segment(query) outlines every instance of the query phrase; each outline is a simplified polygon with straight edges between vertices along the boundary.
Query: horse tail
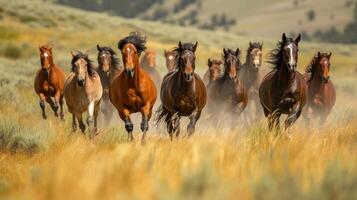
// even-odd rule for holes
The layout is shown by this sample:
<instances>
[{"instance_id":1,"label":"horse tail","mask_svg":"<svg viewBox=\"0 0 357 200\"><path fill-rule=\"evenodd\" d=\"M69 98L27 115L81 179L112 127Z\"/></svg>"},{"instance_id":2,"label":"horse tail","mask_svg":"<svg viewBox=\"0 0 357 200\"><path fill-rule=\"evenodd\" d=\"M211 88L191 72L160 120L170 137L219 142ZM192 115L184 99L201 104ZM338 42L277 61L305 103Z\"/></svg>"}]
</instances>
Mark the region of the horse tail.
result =
<instances>
[{"instance_id":1,"label":"horse tail","mask_svg":"<svg viewBox=\"0 0 357 200\"><path fill-rule=\"evenodd\" d=\"M157 126L159 126L164 122L168 122L166 121L170 119L170 113L168 109L167 110L163 104L162 103L155 113L155 122Z\"/></svg>"}]
</instances>

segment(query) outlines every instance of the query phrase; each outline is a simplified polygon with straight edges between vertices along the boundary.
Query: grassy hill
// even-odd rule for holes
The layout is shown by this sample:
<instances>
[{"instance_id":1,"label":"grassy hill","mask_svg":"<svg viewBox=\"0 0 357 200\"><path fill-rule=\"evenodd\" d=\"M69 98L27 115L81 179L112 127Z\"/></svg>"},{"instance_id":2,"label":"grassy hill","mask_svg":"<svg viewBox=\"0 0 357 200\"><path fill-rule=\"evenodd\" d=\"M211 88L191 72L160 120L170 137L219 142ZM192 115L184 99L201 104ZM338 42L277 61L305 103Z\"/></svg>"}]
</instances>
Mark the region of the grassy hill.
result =
<instances>
[{"instance_id":1,"label":"grassy hill","mask_svg":"<svg viewBox=\"0 0 357 200\"><path fill-rule=\"evenodd\" d=\"M70 67L70 50L90 50L90 57L94 60L96 56L95 44L109 45L116 49L117 41L131 31L140 30L148 36L148 47L161 52L174 46L178 40L191 41L199 41L197 60L199 74L205 72L207 57L219 57L223 47L238 47L245 49L250 40L264 41L264 55L275 45L276 40L281 37L269 38L239 35L220 31L205 31L152 22L125 19L66 7L54 4L49 1L36 0L28 1L16 0L10 1L0 0L0 180L0 199L195 199L234 199L238 197L246 199L355 199L357 175L357 144L357 105L354 100L357 96L357 81L354 69L356 62L357 46L301 42L299 71L303 69L317 50L333 51L331 78L336 85L338 94L337 103L326 125L306 128L302 119L290 131L281 133L267 131L265 118L255 122L252 126L231 131L211 126L204 116L198 123L197 132L192 138L181 138L176 141L170 142L163 129L155 129L152 123L146 146L142 146L139 141L139 123L134 123L136 141L132 143L127 142L122 122L115 120L112 127L101 127L101 132L99 136L91 140L79 133L70 134L71 120L67 111L65 112L66 122L60 122L49 112L49 119L45 121L41 119L38 98L33 91L33 79L39 66L38 45L50 42L54 47L54 58L68 74ZM160 72L165 73L163 56L159 53L158 60Z\"/></svg>"}]
</instances>

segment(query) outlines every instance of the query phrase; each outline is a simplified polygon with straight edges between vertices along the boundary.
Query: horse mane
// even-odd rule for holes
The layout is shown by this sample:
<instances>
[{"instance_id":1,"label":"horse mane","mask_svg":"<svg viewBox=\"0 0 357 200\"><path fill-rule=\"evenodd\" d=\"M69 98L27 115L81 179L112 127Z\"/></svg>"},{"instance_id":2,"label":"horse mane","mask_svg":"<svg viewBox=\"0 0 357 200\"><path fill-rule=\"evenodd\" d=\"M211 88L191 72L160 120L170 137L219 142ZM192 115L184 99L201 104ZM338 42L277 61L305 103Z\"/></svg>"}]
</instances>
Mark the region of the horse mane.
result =
<instances>
[{"instance_id":1,"label":"horse mane","mask_svg":"<svg viewBox=\"0 0 357 200\"><path fill-rule=\"evenodd\" d=\"M271 64L273 65L273 69L279 69L282 62L283 56L283 48L285 44L285 43L290 42L296 43L295 42L293 39L294 38L287 37L286 41L278 41L278 42L275 49L271 50L268 54L268 59L267 63Z\"/></svg>"},{"instance_id":2,"label":"horse mane","mask_svg":"<svg viewBox=\"0 0 357 200\"><path fill-rule=\"evenodd\" d=\"M121 50L125 44L131 43L132 44L135 46L139 55L144 51L146 50L146 45L145 47L146 41L146 37L141 35L141 33L139 32L131 32L129 35L118 42L118 48Z\"/></svg>"},{"instance_id":3,"label":"horse mane","mask_svg":"<svg viewBox=\"0 0 357 200\"><path fill-rule=\"evenodd\" d=\"M315 72L315 70L318 68L316 67L319 63L320 59L321 58L326 57L328 57L328 53L320 53L320 58L319 56L317 52L313 57L312 59L306 68L305 71L307 74L311 74L311 76L309 76L308 82L311 81Z\"/></svg>"},{"instance_id":4,"label":"horse mane","mask_svg":"<svg viewBox=\"0 0 357 200\"><path fill-rule=\"evenodd\" d=\"M181 49L180 47L177 47L173 48L171 52L173 52L175 55L175 60L174 65L176 69L178 69L180 65L179 61L179 57L180 58L182 53L187 50L193 52L194 54L195 50L194 48L195 44L189 43L184 43L181 45Z\"/></svg>"},{"instance_id":5,"label":"horse mane","mask_svg":"<svg viewBox=\"0 0 357 200\"><path fill-rule=\"evenodd\" d=\"M223 63L222 60L218 59L214 59L216 58L210 60L212 64L221 65ZM211 66L209 64L211 63L209 62L208 61L208 66Z\"/></svg>"},{"instance_id":6,"label":"horse mane","mask_svg":"<svg viewBox=\"0 0 357 200\"><path fill-rule=\"evenodd\" d=\"M100 47L100 52L103 51L108 51L111 55L112 59L111 57L111 65L116 68L119 68L120 62L119 64L119 59L115 56L117 55L115 51L112 48L108 47ZM100 59L99 58L99 53L98 56L98 63Z\"/></svg>"},{"instance_id":7,"label":"horse mane","mask_svg":"<svg viewBox=\"0 0 357 200\"><path fill-rule=\"evenodd\" d=\"M246 57L246 62L250 61L249 60L250 53L253 49L258 48L258 49L262 49L263 45L262 43L257 42L253 42L252 44L251 42L247 50Z\"/></svg>"},{"instance_id":8,"label":"horse mane","mask_svg":"<svg viewBox=\"0 0 357 200\"><path fill-rule=\"evenodd\" d=\"M79 59L83 58L87 63L87 71L89 75L89 76L93 77L95 76L95 72L94 68L93 63L89 58L88 55L78 51L76 55L73 56L71 63L72 66L71 71L74 72L75 70L75 62Z\"/></svg>"}]
</instances>

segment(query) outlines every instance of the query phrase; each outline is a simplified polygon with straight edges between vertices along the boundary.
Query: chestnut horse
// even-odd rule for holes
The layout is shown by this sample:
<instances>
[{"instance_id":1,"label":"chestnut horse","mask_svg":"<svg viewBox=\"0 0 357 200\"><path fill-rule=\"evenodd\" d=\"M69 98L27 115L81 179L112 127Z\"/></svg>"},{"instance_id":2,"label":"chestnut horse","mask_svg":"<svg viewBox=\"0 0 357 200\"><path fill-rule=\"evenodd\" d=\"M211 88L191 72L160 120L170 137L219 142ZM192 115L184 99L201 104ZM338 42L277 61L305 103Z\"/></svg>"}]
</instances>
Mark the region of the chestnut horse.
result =
<instances>
[{"instance_id":1,"label":"chestnut horse","mask_svg":"<svg viewBox=\"0 0 357 200\"><path fill-rule=\"evenodd\" d=\"M307 100L307 86L303 76L296 70L298 59L298 44L301 38L300 34L296 39L288 38L284 33L282 36L282 41L278 42L277 47L269 53L270 60L268 62L273 65L273 70L264 77L259 89L259 95L261 104L264 110L264 114L268 119L268 123L270 131L274 127L279 128L279 119L282 113L289 115L285 121L285 129L291 126L298 119Z\"/></svg>"},{"instance_id":2,"label":"chestnut horse","mask_svg":"<svg viewBox=\"0 0 357 200\"><path fill-rule=\"evenodd\" d=\"M213 81L217 80L221 75L221 65L224 63L221 60L217 59L210 59L209 57L208 62L208 69L205 73L203 77L203 81L206 87Z\"/></svg>"},{"instance_id":3,"label":"chestnut horse","mask_svg":"<svg viewBox=\"0 0 357 200\"><path fill-rule=\"evenodd\" d=\"M49 45L45 45L40 47L39 46L40 54L41 68L37 72L34 83L34 88L37 95L39 95L40 101L40 106L42 111L42 115L43 119L47 119L47 115L45 109L45 100L49 104L54 112L56 117L58 117L58 110L60 107L60 118L64 121L63 104L63 93L65 78L65 74L62 69L53 63L53 58L52 49ZM51 99L54 97L54 100Z\"/></svg>"},{"instance_id":4,"label":"chestnut horse","mask_svg":"<svg viewBox=\"0 0 357 200\"><path fill-rule=\"evenodd\" d=\"M308 100L307 107L309 108L308 113L311 109L312 114L320 117L320 122L323 123L326 119L330 113L332 109L335 104L336 98L336 93L335 88L331 80L329 75L330 69L330 60L332 53L322 53L318 52L313 58L311 62L306 69L305 77L307 82L308 88Z\"/></svg>"},{"instance_id":5,"label":"chestnut horse","mask_svg":"<svg viewBox=\"0 0 357 200\"><path fill-rule=\"evenodd\" d=\"M141 65L142 69L146 71L151 77L151 78L154 82L157 89L159 89L161 85L161 77L157 69L156 56L156 52L153 50L146 50L141 60Z\"/></svg>"},{"instance_id":6,"label":"chestnut horse","mask_svg":"<svg viewBox=\"0 0 357 200\"><path fill-rule=\"evenodd\" d=\"M224 113L229 113L231 116L231 125L232 129L235 126L236 116L239 116L247 106L248 99L247 92L245 88L244 83L239 78L238 71L240 67L240 52L238 47L236 51L229 49L223 49L224 69L224 75L211 83L208 89L208 98L209 96L208 111L214 116L219 116Z\"/></svg>"},{"instance_id":7,"label":"chestnut horse","mask_svg":"<svg viewBox=\"0 0 357 200\"><path fill-rule=\"evenodd\" d=\"M195 126L200 117L202 110L206 104L207 96L205 86L199 75L194 72L195 68L195 53L197 46L197 41L195 44L187 43L182 44L181 40L178 45L174 50L176 56L175 61L175 66L177 69L167 74L163 79L160 96L162 104L157 111L157 125L164 121L166 124L171 141L174 133L178 139L180 131L180 117L185 116L189 117L190 121L187 127L187 131L189 136L193 134L195 130Z\"/></svg>"},{"instance_id":8,"label":"chestnut horse","mask_svg":"<svg viewBox=\"0 0 357 200\"><path fill-rule=\"evenodd\" d=\"M176 69L175 66L175 58L176 56L174 51L170 51L164 50L164 54L166 62L166 66L168 71L168 73L174 71Z\"/></svg>"},{"instance_id":9,"label":"chestnut horse","mask_svg":"<svg viewBox=\"0 0 357 200\"><path fill-rule=\"evenodd\" d=\"M109 96L109 88L111 80L113 80L115 76L119 75L119 74L122 70L119 66L119 61L113 49L109 47L102 47L98 45L97 44L98 55L97 60L98 58L98 66L97 73L99 74L103 90L103 92L101 104L100 108L103 114L104 114L104 118L105 124L109 124L111 119L113 115L114 107L110 101Z\"/></svg>"},{"instance_id":10,"label":"chestnut horse","mask_svg":"<svg viewBox=\"0 0 357 200\"><path fill-rule=\"evenodd\" d=\"M250 102L254 104L254 109L256 110L251 109L246 113L251 116L249 117L254 121L256 120L254 120L260 112L259 112L261 108L259 104L259 97L258 93L259 83L259 70L262 64L262 53L263 43L255 42L249 42L249 46L247 50L245 63L242 65L239 71L239 76L241 80L243 80L245 86L247 90L250 101ZM252 104L248 104L248 108L251 108ZM255 114L252 112L255 111Z\"/></svg>"},{"instance_id":11,"label":"chestnut horse","mask_svg":"<svg viewBox=\"0 0 357 200\"><path fill-rule=\"evenodd\" d=\"M128 137L131 142L134 138L132 133L134 128L130 116L133 113L141 112L142 116L141 129L143 133L141 141L145 143L145 137L149 127L148 123L152 115L152 109L156 101L157 93L154 83L147 72L141 69L139 61L140 54L146 49L145 45L146 39L137 32L131 33L131 34L118 42L118 47L121 51L124 65L124 71L112 81L109 92L111 101L117 110L121 119L125 122L125 127L128 133Z\"/></svg>"},{"instance_id":12,"label":"chestnut horse","mask_svg":"<svg viewBox=\"0 0 357 200\"><path fill-rule=\"evenodd\" d=\"M83 52L78 52L75 54L71 52L72 56L72 70L71 74L67 77L64 88L64 95L69 112L72 113L72 127L75 132L77 127L76 118L83 133L85 130L85 126L82 119L82 114L87 111L88 113L87 123L90 130L90 136L92 137L98 133L97 126L97 118L100 106L100 103L103 91L102 89L100 77L94 69L92 63L87 54L81 53Z\"/></svg>"}]
</instances>

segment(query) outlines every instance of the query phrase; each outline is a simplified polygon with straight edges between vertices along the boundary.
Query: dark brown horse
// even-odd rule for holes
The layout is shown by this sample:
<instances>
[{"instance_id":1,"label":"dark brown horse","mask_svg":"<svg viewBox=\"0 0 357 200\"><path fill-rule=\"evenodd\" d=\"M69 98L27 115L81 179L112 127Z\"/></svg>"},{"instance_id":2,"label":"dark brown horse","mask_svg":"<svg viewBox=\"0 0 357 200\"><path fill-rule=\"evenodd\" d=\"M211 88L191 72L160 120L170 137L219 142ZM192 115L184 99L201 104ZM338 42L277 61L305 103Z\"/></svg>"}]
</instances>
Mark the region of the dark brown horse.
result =
<instances>
[{"instance_id":1,"label":"dark brown horse","mask_svg":"<svg viewBox=\"0 0 357 200\"><path fill-rule=\"evenodd\" d=\"M208 61L208 69L205 73L203 79L204 83L206 87L213 81L217 80L221 75L221 65L224 63L221 60L217 59L213 59L209 58Z\"/></svg>"},{"instance_id":2,"label":"dark brown horse","mask_svg":"<svg viewBox=\"0 0 357 200\"><path fill-rule=\"evenodd\" d=\"M171 72L175 70L175 58L176 56L174 51L170 51L164 50L164 54L166 62L166 65L168 72Z\"/></svg>"},{"instance_id":3,"label":"dark brown horse","mask_svg":"<svg viewBox=\"0 0 357 200\"><path fill-rule=\"evenodd\" d=\"M119 66L119 61L113 49L109 47L102 47L98 45L97 44L98 55L97 60L98 58L98 64L97 73L99 74L103 90L103 92L101 104L100 108L103 114L104 114L104 118L105 124L109 124L111 119L112 118L114 109L115 109L110 101L109 96L109 87L111 82L115 77L119 75L122 70Z\"/></svg>"},{"instance_id":4,"label":"dark brown horse","mask_svg":"<svg viewBox=\"0 0 357 200\"><path fill-rule=\"evenodd\" d=\"M231 117L231 127L235 126L235 120L247 106L248 98L246 90L243 81L240 80L238 75L240 64L240 52L238 48L236 51L229 49L223 49L224 69L224 75L216 80L211 82L210 86L208 89L209 104L208 105L209 112L214 116L218 116L224 113L230 113Z\"/></svg>"},{"instance_id":5,"label":"dark brown horse","mask_svg":"<svg viewBox=\"0 0 357 200\"><path fill-rule=\"evenodd\" d=\"M193 134L195 130L195 126L200 117L202 110L206 104L207 97L205 85L199 76L195 72L195 53L198 43L193 44L189 43L183 43L179 42L178 47L174 49L176 54L175 65L177 69L169 73L164 77L161 89L160 97L161 97L162 104L157 112L157 123L159 124L163 121L166 123L167 129L171 139L172 139L174 132L177 138L180 132L180 117L185 116L189 117L190 121L187 127L187 131L189 136Z\"/></svg>"},{"instance_id":6,"label":"dark brown horse","mask_svg":"<svg viewBox=\"0 0 357 200\"><path fill-rule=\"evenodd\" d=\"M259 97L258 93L259 83L260 82L259 77L259 70L262 64L262 53L263 43L255 42L251 43L251 41L247 50L245 63L242 66L239 71L239 76L241 80L243 80L245 86L247 90L249 98L251 103L253 103L255 111L255 115L252 109L250 109L247 113L253 121L253 118L257 116L261 108L259 104ZM248 108L253 108L249 105L248 103Z\"/></svg>"},{"instance_id":7,"label":"dark brown horse","mask_svg":"<svg viewBox=\"0 0 357 200\"><path fill-rule=\"evenodd\" d=\"M129 136L129 140L134 140L132 132L134 127L130 117L132 113L140 112L142 115L141 129L143 133L142 138L142 142L145 142L145 137L149 127L148 123L152 115L152 109L156 101L157 93L154 83L150 77L145 71L141 69L139 62L139 56L145 49L146 38L142 37L137 31L130 34L130 35L119 41L118 46L122 54L124 67L124 71L117 76L111 83L109 92L111 101L118 111L120 117L125 123L125 127Z\"/></svg>"},{"instance_id":8,"label":"dark brown horse","mask_svg":"<svg viewBox=\"0 0 357 200\"><path fill-rule=\"evenodd\" d=\"M320 117L320 122L323 123L326 119L330 113L335 103L336 99L336 93L335 88L331 80L329 75L330 69L330 60L332 53L322 53L318 52L313 58L311 62L306 69L305 77L307 82L308 88L308 102L307 106L308 108L308 112L313 112L310 114L315 115Z\"/></svg>"},{"instance_id":9,"label":"dark brown horse","mask_svg":"<svg viewBox=\"0 0 357 200\"><path fill-rule=\"evenodd\" d=\"M298 59L298 44L301 38L300 34L296 39L288 38L284 33L282 36L282 41L278 42L277 48L271 51L269 55L270 59L268 62L273 65L273 70L265 76L260 86L259 91L260 102L263 107L265 116L267 117L270 131L274 127L279 128L279 121L281 114L287 114L288 116L285 122L285 129L289 127L298 119L307 100L307 86L303 76L296 70Z\"/></svg>"},{"instance_id":10,"label":"dark brown horse","mask_svg":"<svg viewBox=\"0 0 357 200\"><path fill-rule=\"evenodd\" d=\"M157 89L159 89L161 85L161 77L157 69L156 56L156 52L153 50L149 50L149 49L145 51L144 55L141 60L141 65L142 69L146 71L151 77L151 78L154 82Z\"/></svg>"},{"instance_id":11,"label":"dark brown horse","mask_svg":"<svg viewBox=\"0 0 357 200\"><path fill-rule=\"evenodd\" d=\"M49 104L54 112L56 117L58 117L58 110L60 107L60 116L62 120L64 120L63 105L63 93L65 78L65 74L62 69L53 63L53 58L52 49L49 45L46 45L39 47L40 53L41 68L37 72L34 83L34 88L37 95L39 95L40 101L40 106L42 111L42 115L43 119L48 119L45 110L45 100ZM54 98L54 100L51 99Z\"/></svg>"}]
</instances>

